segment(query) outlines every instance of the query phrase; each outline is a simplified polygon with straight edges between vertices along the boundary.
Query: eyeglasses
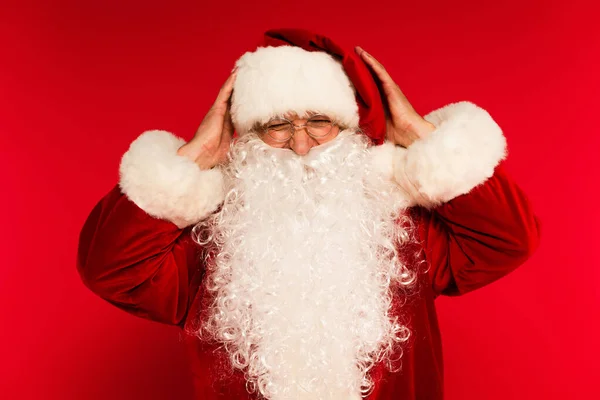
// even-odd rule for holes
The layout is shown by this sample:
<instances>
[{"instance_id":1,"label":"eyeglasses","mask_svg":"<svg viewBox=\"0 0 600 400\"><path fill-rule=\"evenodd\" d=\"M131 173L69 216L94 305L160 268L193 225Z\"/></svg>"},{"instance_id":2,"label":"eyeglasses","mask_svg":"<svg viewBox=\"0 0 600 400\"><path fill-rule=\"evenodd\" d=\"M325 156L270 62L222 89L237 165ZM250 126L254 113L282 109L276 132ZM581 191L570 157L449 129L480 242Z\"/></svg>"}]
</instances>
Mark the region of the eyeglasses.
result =
<instances>
[{"instance_id":1,"label":"eyeglasses","mask_svg":"<svg viewBox=\"0 0 600 400\"><path fill-rule=\"evenodd\" d=\"M298 125L294 125L292 121L284 118L276 118L272 119L262 128L262 132L266 134L275 141L280 142L286 142L290 140L298 129L306 128L306 130L308 135L314 138L322 138L328 135L332 131L333 126L338 125L325 115L313 115L307 120L306 124Z\"/></svg>"}]
</instances>

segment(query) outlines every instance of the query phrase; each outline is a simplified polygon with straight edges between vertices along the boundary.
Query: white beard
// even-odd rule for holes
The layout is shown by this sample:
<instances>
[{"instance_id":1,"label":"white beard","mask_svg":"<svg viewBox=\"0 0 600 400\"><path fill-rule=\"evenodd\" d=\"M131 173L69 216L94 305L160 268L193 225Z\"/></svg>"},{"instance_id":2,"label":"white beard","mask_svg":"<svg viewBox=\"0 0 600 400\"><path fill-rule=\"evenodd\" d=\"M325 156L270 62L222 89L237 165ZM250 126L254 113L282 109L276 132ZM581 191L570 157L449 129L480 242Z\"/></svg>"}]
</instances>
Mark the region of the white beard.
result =
<instances>
[{"instance_id":1,"label":"white beard","mask_svg":"<svg viewBox=\"0 0 600 400\"><path fill-rule=\"evenodd\" d=\"M271 148L251 133L243 137L231 148L230 162L224 169L229 188L222 209L196 227L196 231L208 231L217 256L213 265L209 267L207 289L214 294L214 301L203 329L225 346L234 367L244 370L250 389L271 400L332 399L358 399L373 387L368 372L374 364L387 360L411 332L390 313L392 293L396 296L415 281L415 274L400 261L398 249L410 236L395 223L406 203L395 183L378 176L371 164L368 140L363 135L343 130L335 140L312 149L307 156L301 157L289 150Z\"/></svg>"}]
</instances>

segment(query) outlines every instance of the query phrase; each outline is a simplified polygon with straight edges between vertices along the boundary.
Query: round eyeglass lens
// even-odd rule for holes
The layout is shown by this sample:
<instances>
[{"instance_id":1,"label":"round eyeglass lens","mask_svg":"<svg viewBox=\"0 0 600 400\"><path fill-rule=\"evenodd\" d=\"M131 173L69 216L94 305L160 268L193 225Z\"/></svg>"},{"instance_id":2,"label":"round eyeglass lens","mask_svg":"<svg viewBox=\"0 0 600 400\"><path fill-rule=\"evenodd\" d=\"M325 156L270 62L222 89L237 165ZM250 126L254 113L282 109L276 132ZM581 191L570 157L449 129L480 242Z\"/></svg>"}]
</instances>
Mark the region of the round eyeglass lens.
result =
<instances>
[{"instance_id":1,"label":"round eyeglass lens","mask_svg":"<svg viewBox=\"0 0 600 400\"><path fill-rule=\"evenodd\" d=\"M322 116L313 117L307 121L307 127L311 136L318 137L323 137L329 134L332 128L333 124L331 120L326 117Z\"/></svg>"},{"instance_id":2,"label":"round eyeglass lens","mask_svg":"<svg viewBox=\"0 0 600 400\"><path fill-rule=\"evenodd\" d=\"M292 124L287 121L283 120L272 120L268 125L266 129L269 136L275 140L280 141L286 141L290 139L292 134Z\"/></svg>"}]
</instances>

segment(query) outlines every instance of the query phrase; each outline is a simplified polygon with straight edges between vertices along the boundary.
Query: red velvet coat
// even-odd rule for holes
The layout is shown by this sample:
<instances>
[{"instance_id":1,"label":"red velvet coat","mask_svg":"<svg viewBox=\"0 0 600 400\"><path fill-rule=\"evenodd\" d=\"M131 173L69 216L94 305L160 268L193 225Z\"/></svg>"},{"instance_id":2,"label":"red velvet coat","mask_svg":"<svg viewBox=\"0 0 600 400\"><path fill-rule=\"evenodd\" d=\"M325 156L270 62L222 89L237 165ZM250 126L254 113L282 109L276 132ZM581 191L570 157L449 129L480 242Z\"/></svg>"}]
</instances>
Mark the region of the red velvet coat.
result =
<instances>
[{"instance_id":1,"label":"red velvet coat","mask_svg":"<svg viewBox=\"0 0 600 400\"><path fill-rule=\"evenodd\" d=\"M372 372L376 385L368 400L415 399L443 399L443 365L441 341L434 301L438 295L460 295L479 288L507 274L528 259L539 243L539 222L526 195L507 173L501 159L492 160L493 175L483 179L463 194L452 193L447 201L415 205L407 210L416 221L421 242L413 245L424 250L421 254L429 268L420 275L419 295L402 309L410 314L412 339L403 356L403 370L392 374L380 366ZM123 184L113 188L93 209L81 232L77 268L85 284L94 292L112 304L136 316L192 330L204 294L202 287L204 269L198 258L199 248L191 239L189 225L183 228L168 220L154 217L131 200ZM246 392L244 378L240 372L231 372L222 351L213 352L214 348L190 335L186 335L186 342L191 356L197 399L254 399ZM426 183L415 174L410 181L418 187L426 188Z\"/></svg>"}]
</instances>

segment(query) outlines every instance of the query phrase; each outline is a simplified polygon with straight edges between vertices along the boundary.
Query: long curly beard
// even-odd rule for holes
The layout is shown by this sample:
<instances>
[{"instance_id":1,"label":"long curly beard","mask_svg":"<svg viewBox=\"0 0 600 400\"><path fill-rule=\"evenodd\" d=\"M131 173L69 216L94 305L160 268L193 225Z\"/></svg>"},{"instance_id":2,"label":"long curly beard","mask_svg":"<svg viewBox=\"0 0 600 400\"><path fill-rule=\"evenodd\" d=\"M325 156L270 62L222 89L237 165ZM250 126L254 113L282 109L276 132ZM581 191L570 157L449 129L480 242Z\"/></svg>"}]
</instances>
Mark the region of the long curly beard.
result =
<instances>
[{"instance_id":1,"label":"long curly beard","mask_svg":"<svg viewBox=\"0 0 600 400\"><path fill-rule=\"evenodd\" d=\"M224 345L234 367L244 371L250 391L257 391L266 399L358 399L368 393L373 384L368 371L378 362L391 360L409 337L411 331L391 312L392 296L398 296L413 286L416 274L401 262L398 251L411 237L410 230L401 229L398 220L406 217L401 211L407 206L395 183L378 176L370 158L368 138L352 131L342 131L334 141L314 148L305 156L299 156L289 150L271 148L254 134L245 135L232 146L229 163L224 168L228 189L222 209L196 226L197 242L211 246L216 256L208 267L207 288L215 299L198 334L201 338L207 335Z\"/></svg>"}]
</instances>

